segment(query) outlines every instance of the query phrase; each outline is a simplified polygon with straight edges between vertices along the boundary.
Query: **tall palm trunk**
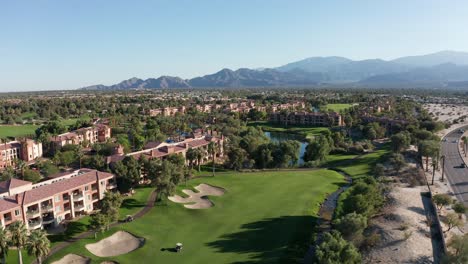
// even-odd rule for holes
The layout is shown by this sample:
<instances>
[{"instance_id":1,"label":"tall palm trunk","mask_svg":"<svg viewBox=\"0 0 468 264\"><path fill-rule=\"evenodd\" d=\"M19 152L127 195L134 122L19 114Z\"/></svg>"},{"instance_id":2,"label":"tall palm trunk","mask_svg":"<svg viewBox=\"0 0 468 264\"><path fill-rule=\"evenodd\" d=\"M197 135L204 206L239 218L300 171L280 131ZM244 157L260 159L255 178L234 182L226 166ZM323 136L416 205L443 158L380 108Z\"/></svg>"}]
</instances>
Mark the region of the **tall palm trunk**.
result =
<instances>
[{"instance_id":1,"label":"tall palm trunk","mask_svg":"<svg viewBox=\"0 0 468 264\"><path fill-rule=\"evenodd\" d=\"M215 174L215 154L217 153L213 152L212 157L212 175L214 178Z\"/></svg>"},{"instance_id":2,"label":"tall palm trunk","mask_svg":"<svg viewBox=\"0 0 468 264\"><path fill-rule=\"evenodd\" d=\"M21 249L20 247L17 247L18 250L19 264L23 264L22 254Z\"/></svg>"},{"instance_id":3,"label":"tall palm trunk","mask_svg":"<svg viewBox=\"0 0 468 264\"><path fill-rule=\"evenodd\" d=\"M426 156L426 172L430 171L429 170L428 164L429 162L429 156Z\"/></svg>"}]
</instances>

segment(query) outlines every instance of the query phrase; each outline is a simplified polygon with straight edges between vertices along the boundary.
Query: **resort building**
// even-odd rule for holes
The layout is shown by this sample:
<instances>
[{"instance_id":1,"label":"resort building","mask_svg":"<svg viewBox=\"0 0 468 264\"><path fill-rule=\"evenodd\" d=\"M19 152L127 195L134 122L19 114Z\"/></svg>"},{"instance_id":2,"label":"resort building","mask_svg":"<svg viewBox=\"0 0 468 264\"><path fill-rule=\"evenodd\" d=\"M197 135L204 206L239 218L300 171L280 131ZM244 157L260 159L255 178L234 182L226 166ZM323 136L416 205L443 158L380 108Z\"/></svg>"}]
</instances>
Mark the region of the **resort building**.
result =
<instances>
[{"instance_id":1,"label":"resort building","mask_svg":"<svg viewBox=\"0 0 468 264\"><path fill-rule=\"evenodd\" d=\"M345 126L343 119L341 115L337 113L327 113L305 112L300 112L284 113L278 112L276 113L271 113L270 116L269 121L273 123L278 123L282 125L294 125L317 126Z\"/></svg>"},{"instance_id":2,"label":"resort building","mask_svg":"<svg viewBox=\"0 0 468 264\"><path fill-rule=\"evenodd\" d=\"M173 116L177 113L185 114L186 108L185 106L180 106L182 107L167 107L156 109L151 109L147 110L147 114L152 117L156 116L161 115L168 117L169 116Z\"/></svg>"},{"instance_id":3,"label":"resort building","mask_svg":"<svg viewBox=\"0 0 468 264\"><path fill-rule=\"evenodd\" d=\"M210 160L210 156L208 152L208 145L212 142L214 142L216 147L216 157L220 158L223 157L223 146L224 136L218 137L210 135L203 135L198 137L188 138L182 141L173 143L161 142L150 142L145 145L145 149L140 151L124 154L122 148L116 148L117 152L113 155L107 158L107 164L123 160L127 156L132 156L138 159L142 156L144 156L150 159L156 158L161 159L165 159L168 155L173 154L179 154L185 157L188 149L193 148L201 148L204 154L201 162L202 164Z\"/></svg>"},{"instance_id":4,"label":"resort building","mask_svg":"<svg viewBox=\"0 0 468 264\"><path fill-rule=\"evenodd\" d=\"M104 198L105 192L117 188L114 175L107 173L89 169L81 169L69 173L63 174L49 180L34 184L31 182L15 179L14 178L0 183L0 212L1 226L5 228L14 221L21 221L25 223L28 229L41 229L55 226L66 220L70 220L74 218L91 212L99 207L99 202Z\"/></svg>"},{"instance_id":5,"label":"resort building","mask_svg":"<svg viewBox=\"0 0 468 264\"><path fill-rule=\"evenodd\" d=\"M17 141L13 141L0 144L0 171L7 167L13 166L16 160L22 160L26 162L30 162L38 158L42 157L42 143L35 141L31 139L24 139Z\"/></svg>"},{"instance_id":6,"label":"resort building","mask_svg":"<svg viewBox=\"0 0 468 264\"><path fill-rule=\"evenodd\" d=\"M55 147L60 148L66 145L89 145L100 142L106 142L111 136L111 129L109 126L102 124L97 124L91 127L81 128L74 131L65 133L51 138L51 142L55 143Z\"/></svg>"}]
</instances>

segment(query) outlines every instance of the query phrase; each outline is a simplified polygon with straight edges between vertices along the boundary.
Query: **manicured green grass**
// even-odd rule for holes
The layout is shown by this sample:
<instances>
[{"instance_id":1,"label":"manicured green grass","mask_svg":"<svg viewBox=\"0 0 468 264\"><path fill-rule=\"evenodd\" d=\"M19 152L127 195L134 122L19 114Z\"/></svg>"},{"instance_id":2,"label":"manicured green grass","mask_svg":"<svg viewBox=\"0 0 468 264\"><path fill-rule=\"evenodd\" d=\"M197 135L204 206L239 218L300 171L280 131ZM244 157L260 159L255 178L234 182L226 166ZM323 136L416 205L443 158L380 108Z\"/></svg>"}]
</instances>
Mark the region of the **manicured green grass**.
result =
<instances>
[{"instance_id":1,"label":"manicured green grass","mask_svg":"<svg viewBox=\"0 0 468 264\"><path fill-rule=\"evenodd\" d=\"M227 192L221 197L210 197L216 206L202 210L185 209L182 204L177 204L169 201L163 205L158 205L142 218L115 228L101 235L99 239L120 230L125 230L146 239L145 245L139 249L127 254L110 258L98 258L86 250L85 244L97 242L93 238L82 240L53 256L49 261L56 260L71 252L92 258L94 264L106 260L112 260L122 263L276 263L293 263L302 259L310 241L319 206L327 194L336 190L344 181L342 175L333 171L325 170L308 171L282 171L251 173L222 173L215 177L206 177L190 180L187 189L202 183L206 183L225 188ZM184 249L180 254L171 251L177 242L184 243Z\"/></svg>"},{"instance_id":2,"label":"manicured green grass","mask_svg":"<svg viewBox=\"0 0 468 264\"><path fill-rule=\"evenodd\" d=\"M336 112L340 112L340 111L348 109L352 107L354 105L350 104L327 104L326 109L329 110Z\"/></svg>"},{"instance_id":3,"label":"manicured green grass","mask_svg":"<svg viewBox=\"0 0 468 264\"><path fill-rule=\"evenodd\" d=\"M37 117L37 113L33 112L25 112L27 113L22 113L21 116L22 119L35 118Z\"/></svg>"},{"instance_id":4,"label":"manicured green grass","mask_svg":"<svg viewBox=\"0 0 468 264\"><path fill-rule=\"evenodd\" d=\"M372 176L372 170L376 163L380 162L384 155L389 154L389 150L386 146L385 148L378 149L371 153L362 156L352 161L351 163L340 166L340 164L337 168L342 170L350 175L354 180L367 176Z\"/></svg>"},{"instance_id":5,"label":"manicured green grass","mask_svg":"<svg viewBox=\"0 0 468 264\"><path fill-rule=\"evenodd\" d=\"M36 125L0 125L0 138L13 137L18 137L31 135L35 135L35 130L40 126Z\"/></svg>"},{"instance_id":6,"label":"manicured green grass","mask_svg":"<svg viewBox=\"0 0 468 264\"><path fill-rule=\"evenodd\" d=\"M373 176L372 171L376 163L382 162L386 155L390 154L390 149L388 144L387 144L371 153L363 155L355 159L348 162L344 162L337 166L337 168L349 174L353 181L365 177L369 176ZM343 212L343 207L344 201L350 193L348 191L344 191L339 197L336 210L335 212Z\"/></svg>"},{"instance_id":7,"label":"manicured green grass","mask_svg":"<svg viewBox=\"0 0 468 264\"><path fill-rule=\"evenodd\" d=\"M305 138L310 138L319 135L325 131L329 130L329 128L325 127L316 127L294 126L290 126L286 127L279 125L273 124L266 122L252 122L248 124L250 125L248 126L256 126L261 127L262 131L277 132L284 132L298 134L304 137Z\"/></svg>"}]
</instances>

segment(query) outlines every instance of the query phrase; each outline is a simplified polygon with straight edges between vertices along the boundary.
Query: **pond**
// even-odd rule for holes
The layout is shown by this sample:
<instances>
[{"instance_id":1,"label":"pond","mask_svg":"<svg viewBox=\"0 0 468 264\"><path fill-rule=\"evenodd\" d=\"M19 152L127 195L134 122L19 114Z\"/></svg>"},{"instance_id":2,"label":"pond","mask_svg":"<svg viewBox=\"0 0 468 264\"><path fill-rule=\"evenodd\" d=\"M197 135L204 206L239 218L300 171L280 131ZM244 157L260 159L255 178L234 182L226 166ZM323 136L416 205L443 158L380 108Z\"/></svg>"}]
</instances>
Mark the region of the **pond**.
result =
<instances>
[{"instance_id":1,"label":"pond","mask_svg":"<svg viewBox=\"0 0 468 264\"><path fill-rule=\"evenodd\" d=\"M302 136L296 134L283 132L264 132L265 136L269 138L272 142L281 142L289 140L295 140L299 142L300 144L300 148L299 159L297 165L302 165L304 162L303 157L305 153L306 148L308 144L304 139Z\"/></svg>"}]
</instances>

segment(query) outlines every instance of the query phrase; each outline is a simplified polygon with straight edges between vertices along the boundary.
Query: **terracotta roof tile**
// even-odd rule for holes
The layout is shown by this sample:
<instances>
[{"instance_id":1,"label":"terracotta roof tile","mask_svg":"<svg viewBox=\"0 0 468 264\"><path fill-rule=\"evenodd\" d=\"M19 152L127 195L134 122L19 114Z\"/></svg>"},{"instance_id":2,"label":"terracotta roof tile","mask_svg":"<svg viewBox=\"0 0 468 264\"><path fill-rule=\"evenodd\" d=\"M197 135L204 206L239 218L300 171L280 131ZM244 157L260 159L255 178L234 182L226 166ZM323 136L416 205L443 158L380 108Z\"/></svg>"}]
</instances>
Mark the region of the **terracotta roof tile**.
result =
<instances>
[{"instance_id":1,"label":"terracotta roof tile","mask_svg":"<svg viewBox=\"0 0 468 264\"><path fill-rule=\"evenodd\" d=\"M73 189L84 185L93 183L99 180L111 178L114 176L109 173L101 172L93 170L80 175L67 179L50 184L38 187L29 191L24 192L24 199L23 204L25 205L30 204L63 192L68 191Z\"/></svg>"}]
</instances>

